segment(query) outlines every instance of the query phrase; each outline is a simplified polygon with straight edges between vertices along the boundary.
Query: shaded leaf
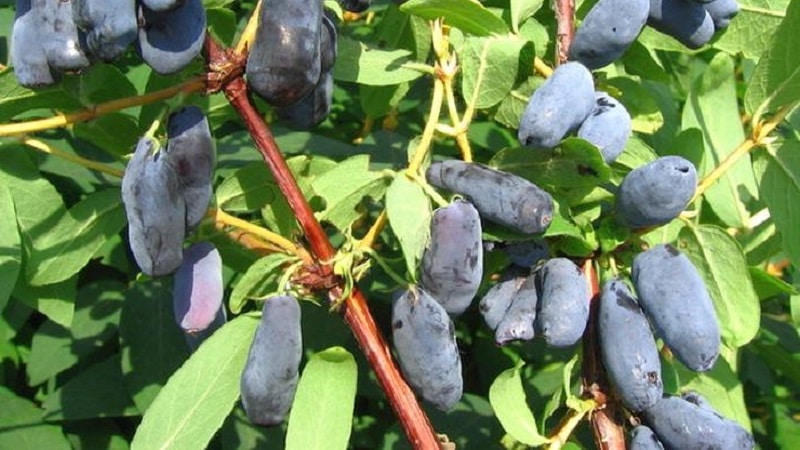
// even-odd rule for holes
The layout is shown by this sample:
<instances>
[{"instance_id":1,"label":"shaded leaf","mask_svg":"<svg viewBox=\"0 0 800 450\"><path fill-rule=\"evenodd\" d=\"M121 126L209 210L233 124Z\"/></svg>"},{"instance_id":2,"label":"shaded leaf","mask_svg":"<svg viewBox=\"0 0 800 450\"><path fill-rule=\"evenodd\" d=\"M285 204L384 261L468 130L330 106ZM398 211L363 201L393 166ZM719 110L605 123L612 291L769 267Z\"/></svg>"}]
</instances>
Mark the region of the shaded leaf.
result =
<instances>
[{"instance_id":1,"label":"shaded leaf","mask_svg":"<svg viewBox=\"0 0 800 450\"><path fill-rule=\"evenodd\" d=\"M389 222L394 233L397 237L404 255L408 272L413 277L416 273L417 264L421 259L428 239L431 216L431 201L419 185L408 179L401 171L395 178L386 193L386 210Z\"/></svg>"},{"instance_id":2,"label":"shaded leaf","mask_svg":"<svg viewBox=\"0 0 800 450\"><path fill-rule=\"evenodd\" d=\"M142 449L150 450L163 449L204 449L225 420L239 396L239 381L258 322L254 317L239 316L226 324L205 341L185 364L174 373L144 415L131 444L131 450Z\"/></svg>"}]
</instances>

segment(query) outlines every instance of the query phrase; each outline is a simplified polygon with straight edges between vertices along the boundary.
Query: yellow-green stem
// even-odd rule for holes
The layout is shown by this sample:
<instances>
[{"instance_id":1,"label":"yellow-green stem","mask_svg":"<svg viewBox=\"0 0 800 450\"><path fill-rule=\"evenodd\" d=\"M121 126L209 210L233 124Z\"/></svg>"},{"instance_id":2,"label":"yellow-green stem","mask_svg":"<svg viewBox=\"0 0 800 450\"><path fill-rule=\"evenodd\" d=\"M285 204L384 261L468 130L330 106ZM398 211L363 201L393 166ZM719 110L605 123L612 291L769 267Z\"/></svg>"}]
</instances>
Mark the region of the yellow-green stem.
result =
<instances>
[{"instance_id":1,"label":"yellow-green stem","mask_svg":"<svg viewBox=\"0 0 800 450\"><path fill-rule=\"evenodd\" d=\"M23 144L37 150L80 165L89 169L117 177L123 177L124 170L117 169L101 163L83 158L74 154L68 153L53 147L42 141L26 137L22 137L20 140Z\"/></svg>"},{"instance_id":2,"label":"yellow-green stem","mask_svg":"<svg viewBox=\"0 0 800 450\"><path fill-rule=\"evenodd\" d=\"M365 249L372 248L381 232L388 222L388 217L385 209L383 210L372 225L365 236L358 242L357 249Z\"/></svg>"},{"instance_id":3,"label":"yellow-green stem","mask_svg":"<svg viewBox=\"0 0 800 450\"><path fill-rule=\"evenodd\" d=\"M92 108L69 114L61 114L48 118L16 123L0 124L0 137L34 133L40 131L65 127L72 124L83 122L114 112L128 108L147 104L170 98L178 94L187 94L202 91L205 87L205 82L202 77L196 77L175 86L142 95L114 100L96 105Z\"/></svg>"},{"instance_id":4,"label":"yellow-green stem","mask_svg":"<svg viewBox=\"0 0 800 450\"><path fill-rule=\"evenodd\" d=\"M537 57L535 57L534 62L534 70L542 75L546 78L550 77L553 73L553 69L544 62L544 61Z\"/></svg>"},{"instance_id":5,"label":"yellow-green stem","mask_svg":"<svg viewBox=\"0 0 800 450\"><path fill-rule=\"evenodd\" d=\"M587 413L592 410L586 409L578 410L570 409L568 415L559 425L555 433L549 437L550 440L548 450L560 450L567 441L569 437Z\"/></svg>"},{"instance_id":6,"label":"yellow-green stem","mask_svg":"<svg viewBox=\"0 0 800 450\"><path fill-rule=\"evenodd\" d=\"M407 170L407 174L416 174L424 162L429 151L436 126L441 112L444 90L443 82L439 79L435 77L430 110L428 119L419 142L416 148L411 161Z\"/></svg>"},{"instance_id":7,"label":"yellow-green stem","mask_svg":"<svg viewBox=\"0 0 800 450\"><path fill-rule=\"evenodd\" d=\"M206 216L213 218L217 222L236 227L262 239L266 242L275 245L275 250L286 253L295 255L306 261L310 262L311 258L306 251L292 242L282 236L264 228L230 215L219 209L210 209Z\"/></svg>"}]
</instances>

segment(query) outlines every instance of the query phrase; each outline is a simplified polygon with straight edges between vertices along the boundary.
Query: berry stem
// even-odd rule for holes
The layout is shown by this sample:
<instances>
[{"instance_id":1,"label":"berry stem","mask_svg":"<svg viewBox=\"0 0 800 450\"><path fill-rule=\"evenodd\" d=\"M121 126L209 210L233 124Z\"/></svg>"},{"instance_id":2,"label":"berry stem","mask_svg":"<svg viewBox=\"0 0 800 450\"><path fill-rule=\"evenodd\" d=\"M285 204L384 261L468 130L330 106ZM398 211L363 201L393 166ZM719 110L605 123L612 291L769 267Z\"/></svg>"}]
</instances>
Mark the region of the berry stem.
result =
<instances>
[{"instance_id":1,"label":"berry stem","mask_svg":"<svg viewBox=\"0 0 800 450\"><path fill-rule=\"evenodd\" d=\"M590 314L583 340L583 347L584 351L582 371L584 395L593 399L598 405L591 415L591 421L597 447L602 450L626 450L625 438L616 403L608 396L609 384L601 361L597 330L597 318L599 307L600 289L597 271L592 260L587 258L582 269L590 287Z\"/></svg>"},{"instance_id":2,"label":"berry stem","mask_svg":"<svg viewBox=\"0 0 800 450\"><path fill-rule=\"evenodd\" d=\"M344 319L352 331L370 365L373 369L412 446L424 449L439 449L439 444L429 420L420 406L414 394L404 380L393 360L387 343L381 334L367 306L366 299L356 286L344 303ZM223 87L224 94L242 119L252 138L304 232L314 256L321 261L331 260L335 255L335 250L302 193L286 163L269 129L248 98L246 85L242 77L236 77ZM210 35L206 40L206 53L211 67L224 67L227 54ZM329 297L336 300L343 290L341 285L329 291Z\"/></svg>"},{"instance_id":3,"label":"berry stem","mask_svg":"<svg viewBox=\"0 0 800 450\"><path fill-rule=\"evenodd\" d=\"M710 172L700 181L694 195L692 202L698 198L744 156L748 154L754 149L767 144L769 134L776 128L797 105L797 103L793 103L782 108L772 117L768 120L763 122L759 122L754 129L752 136L747 138Z\"/></svg>"},{"instance_id":4,"label":"berry stem","mask_svg":"<svg viewBox=\"0 0 800 450\"><path fill-rule=\"evenodd\" d=\"M86 159L74 154L68 153L53 147L42 141L25 136L20 138L20 142L27 146L37 150L63 159L80 165L89 169L117 177L122 177L124 171L98 162Z\"/></svg>"},{"instance_id":5,"label":"berry stem","mask_svg":"<svg viewBox=\"0 0 800 450\"><path fill-rule=\"evenodd\" d=\"M220 209L209 209L207 216L213 218L217 224L232 226L259 238L270 245L275 251L296 255L306 263L311 263L312 259L305 249L299 246L280 235L251 223L228 214Z\"/></svg>"}]
</instances>

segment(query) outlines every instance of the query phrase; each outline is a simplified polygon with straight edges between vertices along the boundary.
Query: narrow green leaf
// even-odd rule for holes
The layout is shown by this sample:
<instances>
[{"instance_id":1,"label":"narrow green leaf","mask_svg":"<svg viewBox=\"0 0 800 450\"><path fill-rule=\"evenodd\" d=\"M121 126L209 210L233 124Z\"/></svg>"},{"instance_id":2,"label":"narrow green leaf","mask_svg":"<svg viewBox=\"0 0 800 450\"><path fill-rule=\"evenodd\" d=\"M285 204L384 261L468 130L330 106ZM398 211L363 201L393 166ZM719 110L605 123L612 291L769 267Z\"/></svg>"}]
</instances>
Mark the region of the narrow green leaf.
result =
<instances>
[{"instance_id":1,"label":"narrow green leaf","mask_svg":"<svg viewBox=\"0 0 800 450\"><path fill-rule=\"evenodd\" d=\"M41 417L43 411L30 401L17 396L5 387L0 386L0 433L0 448L12 450L72 450L71 446L61 431L61 427L44 423Z\"/></svg>"},{"instance_id":2,"label":"narrow green leaf","mask_svg":"<svg viewBox=\"0 0 800 450\"><path fill-rule=\"evenodd\" d=\"M33 243L33 250L26 265L26 275L32 285L44 285L63 281L80 271L97 251L110 237L119 233L126 223L126 217L118 189L109 189L91 194L71 208L54 227L36 238Z\"/></svg>"},{"instance_id":3,"label":"narrow green leaf","mask_svg":"<svg viewBox=\"0 0 800 450\"><path fill-rule=\"evenodd\" d=\"M469 0L409 0L400 7L401 11L427 19L433 20L440 17L444 18L445 23L459 29L464 32L478 36L486 36L492 34L505 34L510 31L502 19L491 12L478 2Z\"/></svg>"},{"instance_id":4,"label":"narrow green leaf","mask_svg":"<svg viewBox=\"0 0 800 450\"><path fill-rule=\"evenodd\" d=\"M347 449L352 427L354 405L357 383L357 367L354 357L342 347L332 347L312 356L306 365L300 378L290 415L286 439L286 450L328 450Z\"/></svg>"},{"instance_id":5,"label":"narrow green leaf","mask_svg":"<svg viewBox=\"0 0 800 450\"><path fill-rule=\"evenodd\" d=\"M489 165L498 169L514 173L532 181L541 187L567 188L586 187L594 187L610 179L610 169L605 163L598 149L580 138L566 138L555 150L534 150L516 147L503 150L499 152L489 161Z\"/></svg>"},{"instance_id":6,"label":"narrow green leaf","mask_svg":"<svg viewBox=\"0 0 800 450\"><path fill-rule=\"evenodd\" d=\"M432 213L430 200L419 185L411 181L401 172L395 178L386 193L386 210L389 222L400 243L406 263L408 273L415 276L417 265L421 259L429 236L429 227Z\"/></svg>"},{"instance_id":7,"label":"narrow green leaf","mask_svg":"<svg viewBox=\"0 0 800 450\"><path fill-rule=\"evenodd\" d=\"M764 300L778 295L785 294L796 296L800 295L800 291L790 284L758 267L750 266L748 269L755 289L759 299Z\"/></svg>"},{"instance_id":8,"label":"narrow green leaf","mask_svg":"<svg viewBox=\"0 0 800 450\"><path fill-rule=\"evenodd\" d=\"M0 184L0 312L4 309L17 280L21 265L22 257L21 241L17 221L17 216L12 195L7 186Z\"/></svg>"},{"instance_id":9,"label":"narrow green leaf","mask_svg":"<svg viewBox=\"0 0 800 450\"><path fill-rule=\"evenodd\" d=\"M171 285L165 279L136 283L126 292L119 327L121 354L121 367L127 390L140 412L145 412L169 378L187 358L189 352L183 335L175 321L171 298Z\"/></svg>"},{"instance_id":10,"label":"narrow green leaf","mask_svg":"<svg viewBox=\"0 0 800 450\"><path fill-rule=\"evenodd\" d=\"M478 109L486 109L499 103L510 93L516 79L520 62L520 53L527 42L514 36L482 38L473 37L467 39L463 49L459 54L462 76L461 90L463 98Z\"/></svg>"},{"instance_id":11,"label":"narrow green leaf","mask_svg":"<svg viewBox=\"0 0 800 450\"><path fill-rule=\"evenodd\" d=\"M237 283L234 287L229 300L229 308L234 314L238 314L242 309L248 300L255 298L263 298L268 294L278 289L278 283L283 274L282 268L291 258L287 255L278 253L274 253L261 258L249 267L247 271Z\"/></svg>"},{"instance_id":12,"label":"narrow green leaf","mask_svg":"<svg viewBox=\"0 0 800 450\"><path fill-rule=\"evenodd\" d=\"M718 53L698 79L693 83L689 97L684 107L682 123L684 129L697 128L702 131L705 145L705 152L702 166L698 168L698 175L703 176L711 171L743 142L745 137L739 114L733 58L723 53ZM755 195L757 191L749 158L743 158L731 168L712 186L705 192L704 197L713 210L725 224L736 227L744 226L749 215L745 207L745 201L742 197L743 189Z\"/></svg>"},{"instance_id":13,"label":"narrow green leaf","mask_svg":"<svg viewBox=\"0 0 800 450\"><path fill-rule=\"evenodd\" d=\"M44 419L49 421L93 419L103 417L119 417L132 416L140 414L124 387L119 355L114 355L83 370L77 375L48 396L43 405L45 409Z\"/></svg>"},{"instance_id":14,"label":"narrow green leaf","mask_svg":"<svg viewBox=\"0 0 800 450\"><path fill-rule=\"evenodd\" d=\"M754 156L754 169L758 181L760 196L767 204L771 217L781 234L783 245L783 249L794 264L800 266L800 229L797 225L800 221L800 209L796 207L800 202L800 142L788 140L778 143L772 144L765 150L758 150Z\"/></svg>"},{"instance_id":15,"label":"narrow green leaf","mask_svg":"<svg viewBox=\"0 0 800 450\"><path fill-rule=\"evenodd\" d=\"M548 442L547 438L539 433L534 416L526 401L526 395L523 388L520 374L521 366L517 366L506 370L496 377L489 390L489 399L498 419L506 432L518 441L531 446L539 446Z\"/></svg>"},{"instance_id":16,"label":"narrow green leaf","mask_svg":"<svg viewBox=\"0 0 800 450\"><path fill-rule=\"evenodd\" d=\"M701 225L696 227L685 227L681 232L679 238L679 248L689 257L700 273L713 300L721 329L723 341L732 348L737 348L746 344L755 336L759 329L760 305L751 281L742 249L733 237L720 227L709 225Z\"/></svg>"},{"instance_id":17,"label":"narrow green leaf","mask_svg":"<svg viewBox=\"0 0 800 450\"><path fill-rule=\"evenodd\" d=\"M338 40L338 53L337 60L334 70L334 78L338 81L352 82L364 85L381 86L398 84L414 80L422 76L424 72L417 69L418 65L413 58L413 54L407 50L383 50L369 46L356 40L340 36Z\"/></svg>"},{"instance_id":18,"label":"narrow green leaf","mask_svg":"<svg viewBox=\"0 0 800 450\"><path fill-rule=\"evenodd\" d=\"M800 27L800 2L794 1L789 3L784 18L770 39L769 44L759 60L758 65L752 75L745 96L745 109L757 120L765 113L775 112L782 107L800 101L800 55L796 50L800 45L800 35L797 31ZM762 28L761 33L766 32Z\"/></svg>"},{"instance_id":19,"label":"narrow green leaf","mask_svg":"<svg viewBox=\"0 0 800 450\"><path fill-rule=\"evenodd\" d=\"M168 449L172 450L205 448L225 420L239 396L239 381L258 322L254 317L239 316L215 332L169 380L144 415L131 444L131 450L141 449L145 450Z\"/></svg>"}]
</instances>

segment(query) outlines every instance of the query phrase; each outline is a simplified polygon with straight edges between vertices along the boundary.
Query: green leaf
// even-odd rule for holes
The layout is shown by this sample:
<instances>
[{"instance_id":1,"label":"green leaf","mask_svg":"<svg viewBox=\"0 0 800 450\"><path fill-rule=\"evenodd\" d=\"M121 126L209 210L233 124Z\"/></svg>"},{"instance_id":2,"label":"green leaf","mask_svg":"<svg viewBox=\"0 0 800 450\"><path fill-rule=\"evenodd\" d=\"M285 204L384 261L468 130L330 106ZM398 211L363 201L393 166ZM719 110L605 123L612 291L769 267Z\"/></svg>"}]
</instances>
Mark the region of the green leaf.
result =
<instances>
[{"instance_id":1,"label":"green leaf","mask_svg":"<svg viewBox=\"0 0 800 450\"><path fill-rule=\"evenodd\" d=\"M615 165L620 165L632 170L650 162L658 158L658 154L637 136L634 135L629 138L623 151L614 162Z\"/></svg>"},{"instance_id":2,"label":"green leaf","mask_svg":"<svg viewBox=\"0 0 800 450\"><path fill-rule=\"evenodd\" d=\"M387 187L387 179L382 173L369 170L369 155L357 155L341 162L333 169L323 174L312 182L312 186L315 192L325 200L326 206L324 210L317 214L319 220L329 222L340 230L344 230L362 214L354 209L359 205L364 197L380 198L384 193Z\"/></svg>"},{"instance_id":3,"label":"green leaf","mask_svg":"<svg viewBox=\"0 0 800 450\"><path fill-rule=\"evenodd\" d=\"M769 45L764 52L749 82L745 96L745 109L753 115L754 122L758 121L763 114L773 112L783 107L800 101L800 55L796 50L800 45L800 36L797 32L800 27L800 3L796 1L789 3L785 16L770 40ZM762 29L761 33L767 31Z\"/></svg>"},{"instance_id":4,"label":"green leaf","mask_svg":"<svg viewBox=\"0 0 800 450\"><path fill-rule=\"evenodd\" d=\"M698 176L706 175L711 171L743 142L745 137L739 115L733 59L724 53L717 53L701 76L694 81L683 112L683 129L697 128L702 131L705 144L705 153L702 166L698 168ZM713 185L703 194L705 199L717 215L725 224L736 227L743 227L749 216L742 197L742 188L751 193L757 192L749 158L745 157L731 168Z\"/></svg>"},{"instance_id":5,"label":"green leaf","mask_svg":"<svg viewBox=\"0 0 800 450\"><path fill-rule=\"evenodd\" d=\"M547 438L539 433L534 416L527 404L520 374L521 366L517 366L506 370L496 377L489 389L489 400L498 419L506 432L516 440L530 446L540 446L548 442Z\"/></svg>"},{"instance_id":6,"label":"green leaf","mask_svg":"<svg viewBox=\"0 0 800 450\"><path fill-rule=\"evenodd\" d=\"M72 379L49 395L43 405L45 409L44 419L49 421L90 419L104 417L117 417L132 416L140 414L124 388L123 377L120 367L119 355L114 355L83 370Z\"/></svg>"},{"instance_id":7,"label":"green leaf","mask_svg":"<svg viewBox=\"0 0 800 450\"><path fill-rule=\"evenodd\" d=\"M534 76L532 76L511 91L501 102L494 116L494 120L512 129L518 129L522 115L527 106L530 96L537 87L543 83L544 79Z\"/></svg>"},{"instance_id":8,"label":"green leaf","mask_svg":"<svg viewBox=\"0 0 800 450\"><path fill-rule=\"evenodd\" d=\"M790 300L790 305L792 321L794 325L800 333L800 295L793 295Z\"/></svg>"},{"instance_id":9,"label":"green leaf","mask_svg":"<svg viewBox=\"0 0 800 450\"><path fill-rule=\"evenodd\" d=\"M0 311L4 310L18 277L22 260L21 240L17 223L17 215L12 195L7 186L0 184Z\"/></svg>"},{"instance_id":10,"label":"green leaf","mask_svg":"<svg viewBox=\"0 0 800 450\"><path fill-rule=\"evenodd\" d=\"M3 406L0 410L0 448L18 450L72 450L71 446L61 431L59 426L47 424L42 421L42 410L30 401L17 396L5 387L0 385L0 402Z\"/></svg>"},{"instance_id":11,"label":"green leaf","mask_svg":"<svg viewBox=\"0 0 800 450\"><path fill-rule=\"evenodd\" d=\"M750 430L750 419L745 404L743 388L739 378L725 358L719 358L714 366L710 371L703 373L692 372L683 367L676 366L680 373L680 378L683 383L683 391L690 390L696 391L702 395L711 403L712 407L725 417L737 421L746 429Z\"/></svg>"},{"instance_id":12,"label":"green leaf","mask_svg":"<svg viewBox=\"0 0 800 450\"><path fill-rule=\"evenodd\" d=\"M280 278L283 276L283 267L291 260L288 255L277 253L273 253L259 259L249 267L246 273L242 276L234 287L229 300L229 308L233 314L237 314L241 311L247 301L251 299L262 298L277 290Z\"/></svg>"},{"instance_id":13,"label":"green leaf","mask_svg":"<svg viewBox=\"0 0 800 450\"><path fill-rule=\"evenodd\" d=\"M664 124L664 117L653 95L644 87L639 83L630 78L617 77L605 81L605 86L601 85L601 89L608 89L610 94L622 103L631 115L633 131L650 134L654 133L660 129Z\"/></svg>"},{"instance_id":14,"label":"green leaf","mask_svg":"<svg viewBox=\"0 0 800 450\"><path fill-rule=\"evenodd\" d=\"M63 77L62 88L81 102L87 108L103 102L137 95L136 88L118 68L110 64L95 64L81 72L81 77Z\"/></svg>"},{"instance_id":15,"label":"green leaf","mask_svg":"<svg viewBox=\"0 0 800 450\"><path fill-rule=\"evenodd\" d=\"M543 0L510 0L510 5L511 25L513 32L518 34L520 32L519 28L520 24L530 17L540 9L544 2Z\"/></svg>"},{"instance_id":16,"label":"green leaf","mask_svg":"<svg viewBox=\"0 0 800 450\"><path fill-rule=\"evenodd\" d=\"M412 53L407 50L382 50L346 37L340 36L338 40L338 54L334 72L334 80L376 86L394 85L414 80L422 76L425 72L418 70L419 64L414 61Z\"/></svg>"},{"instance_id":17,"label":"green leaf","mask_svg":"<svg viewBox=\"0 0 800 450\"><path fill-rule=\"evenodd\" d=\"M121 283L104 280L89 284L80 289L77 296L75 313L68 329L52 321L46 321L33 336L27 368L28 381L31 386L36 386L76 364L82 359L100 349L115 335L119 321L125 287Z\"/></svg>"},{"instance_id":18,"label":"green leaf","mask_svg":"<svg viewBox=\"0 0 800 450\"><path fill-rule=\"evenodd\" d=\"M750 266L748 268L756 292L759 299L764 300L781 294L796 295L800 295L800 291L790 284L773 275L758 267Z\"/></svg>"},{"instance_id":19,"label":"green leaf","mask_svg":"<svg viewBox=\"0 0 800 450\"><path fill-rule=\"evenodd\" d=\"M0 121L5 122L24 112L30 112L41 109L51 110L74 110L82 107L76 99L64 92L59 85L34 90L23 87L18 83L13 70L5 70L0 75Z\"/></svg>"},{"instance_id":20,"label":"green leaf","mask_svg":"<svg viewBox=\"0 0 800 450\"><path fill-rule=\"evenodd\" d=\"M71 278L62 282L41 286L32 286L27 283L17 283L11 296L15 298L48 317L52 321L66 328L70 327L74 314L77 285L77 275Z\"/></svg>"},{"instance_id":21,"label":"green leaf","mask_svg":"<svg viewBox=\"0 0 800 450\"><path fill-rule=\"evenodd\" d=\"M562 188L593 187L609 180L610 170L603 160L602 155L596 147L579 138L567 138L553 150L532 150L528 148L511 148L500 151L489 161L489 165L500 170L511 172L530 180L541 187Z\"/></svg>"},{"instance_id":22,"label":"green leaf","mask_svg":"<svg viewBox=\"0 0 800 450\"><path fill-rule=\"evenodd\" d=\"M800 203L800 141L785 141L769 145L767 149L756 151L754 157L754 169L759 186L760 196L767 204L771 217L781 234L783 245L783 249L796 266L800 266L800 229L797 225L800 221L800 211L797 207Z\"/></svg>"},{"instance_id":23,"label":"green leaf","mask_svg":"<svg viewBox=\"0 0 800 450\"><path fill-rule=\"evenodd\" d=\"M432 20L441 17L445 18L443 22L464 32L478 36L487 36L491 34L498 34L502 35L508 33L509 29L503 20L491 12L478 2L469 0L409 0L400 7L401 11L427 19Z\"/></svg>"},{"instance_id":24,"label":"green leaf","mask_svg":"<svg viewBox=\"0 0 800 450\"><path fill-rule=\"evenodd\" d=\"M738 0L739 12L730 25L722 34L719 40L713 43L714 47L735 55L741 52L748 59L757 61L770 44L770 39L784 16L786 8L791 0Z\"/></svg>"},{"instance_id":25,"label":"green leaf","mask_svg":"<svg viewBox=\"0 0 800 450\"><path fill-rule=\"evenodd\" d=\"M459 54L462 76L461 91L464 98L477 109L485 109L500 103L510 92L516 79L520 63L520 53L527 42L514 36L505 36L486 38L468 38L463 49Z\"/></svg>"},{"instance_id":26,"label":"green leaf","mask_svg":"<svg viewBox=\"0 0 800 450\"><path fill-rule=\"evenodd\" d=\"M124 376L125 386L140 412L145 412L169 377L177 370L187 357L189 352L183 335L175 321L172 304L171 285L164 280L151 280L153 281L135 283L126 294L121 314L119 327L121 354L121 368Z\"/></svg>"},{"instance_id":27,"label":"green leaf","mask_svg":"<svg viewBox=\"0 0 800 450\"><path fill-rule=\"evenodd\" d=\"M94 144L109 154L120 157L133 152L136 144L141 135L136 119L128 115L120 113L114 113L98 117L90 121L74 124L73 132L78 139Z\"/></svg>"},{"instance_id":28,"label":"green leaf","mask_svg":"<svg viewBox=\"0 0 800 450\"><path fill-rule=\"evenodd\" d=\"M696 227L685 227L681 232L679 238L679 247L695 265L704 281L714 303L724 342L732 348L738 348L752 340L759 328L760 305L751 281L742 249L733 237L720 227L709 225L701 225Z\"/></svg>"},{"instance_id":29,"label":"green leaf","mask_svg":"<svg viewBox=\"0 0 800 450\"><path fill-rule=\"evenodd\" d=\"M225 420L239 396L239 381L258 322L254 317L239 316L222 327L203 343L187 362L174 373L144 415L131 444L131 450L182 449L204 449Z\"/></svg>"},{"instance_id":30,"label":"green leaf","mask_svg":"<svg viewBox=\"0 0 800 450\"><path fill-rule=\"evenodd\" d=\"M0 184L5 184L8 188L14 201L20 233L23 238L23 243L29 244L32 239L41 234L53 229L59 218L63 216L66 211L62 197L48 180L41 176L37 167L33 162L30 151L20 145L8 145L0 143L0 152L2 152L3 163L0 167Z\"/></svg>"},{"instance_id":31,"label":"green leaf","mask_svg":"<svg viewBox=\"0 0 800 450\"><path fill-rule=\"evenodd\" d=\"M66 280L82 269L106 241L121 231L127 221L118 189L107 189L90 195L72 207L58 222L54 227L36 238L33 243L33 250L26 265L26 274L32 285L44 285Z\"/></svg>"},{"instance_id":32,"label":"green leaf","mask_svg":"<svg viewBox=\"0 0 800 450\"><path fill-rule=\"evenodd\" d=\"M348 448L352 425L357 382L357 367L354 357L342 347L332 347L312 356L306 365L300 378L290 414L286 439L286 450L332 450Z\"/></svg>"},{"instance_id":33,"label":"green leaf","mask_svg":"<svg viewBox=\"0 0 800 450\"><path fill-rule=\"evenodd\" d=\"M240 168L224 180L216 190L216 201L219 208L229 212L246 212L258 210L277 199L282 195L270 172L261 161Z\"/></svg>"},{"instance_id":34,"label":"green leaf","mask_svg":"<svg viewBox=\"0 0 800 450\"><path fill-rule=\"evenodd\" d=\"M386 210L389 222L400 244L406 263L408 273L415 277L418 262L421 260L429 235L429 227L432 214L430 200L418 184L408 179L402 171L395 178L386 193Z\"/></svg>"}]
</instances>

